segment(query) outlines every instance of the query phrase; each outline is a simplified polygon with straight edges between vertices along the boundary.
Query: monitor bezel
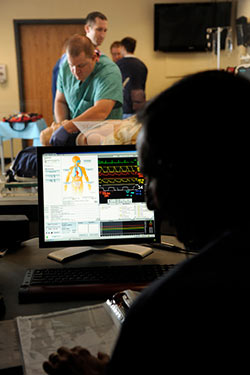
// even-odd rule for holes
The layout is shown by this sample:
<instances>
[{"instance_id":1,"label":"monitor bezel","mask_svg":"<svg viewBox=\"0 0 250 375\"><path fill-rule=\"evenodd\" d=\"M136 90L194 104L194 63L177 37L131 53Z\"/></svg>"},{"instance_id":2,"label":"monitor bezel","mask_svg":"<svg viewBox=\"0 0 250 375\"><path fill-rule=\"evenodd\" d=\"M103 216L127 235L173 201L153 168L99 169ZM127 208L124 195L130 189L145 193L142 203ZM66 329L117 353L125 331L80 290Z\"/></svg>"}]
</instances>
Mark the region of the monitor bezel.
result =
<instances>
[{"instance_id":1,"label":"monitor bezel","mask_svg":"<svg viewBox=\"0 0 250 375\"><path fill-rule=\"evenodd\" d=\"M97 146L91 145L86 145L82 146L46 146L37 148L37 157L38 179L38 200L39 246L41 248L75 247L84 246L109 246L113 244L152 244L160 242L160 223L159 216L155 210L155 238L145 238L111 239L78 240L56 241L47 242L44 238L44 217L43 194L43 184L42 161L42 156L47 153L73 153L77 152L79 153L89 151L95 152L102 151L131 151L136 150L135 145L101 145Z\"/></svg>"}]
</instances>

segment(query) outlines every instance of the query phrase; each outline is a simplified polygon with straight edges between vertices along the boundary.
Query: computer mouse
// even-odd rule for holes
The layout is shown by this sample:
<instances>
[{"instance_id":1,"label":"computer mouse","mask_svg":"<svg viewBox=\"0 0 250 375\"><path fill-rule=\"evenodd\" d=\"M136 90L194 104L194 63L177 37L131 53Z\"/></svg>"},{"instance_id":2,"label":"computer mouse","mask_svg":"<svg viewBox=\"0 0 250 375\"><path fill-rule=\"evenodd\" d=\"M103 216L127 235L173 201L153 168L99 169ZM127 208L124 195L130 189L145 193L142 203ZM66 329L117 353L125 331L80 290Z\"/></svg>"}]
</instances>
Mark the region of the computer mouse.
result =
<instances>
[{"instance_id":1,"label":"computer mouse","mask_svg":"<svg viewBox=\"0 0 250 375\"><path fill-rule=\"evenodd\" d=\"M0 294L0 318L2 318L5 314L6 309L3 296Z\"/></svg>"}]
</instances>

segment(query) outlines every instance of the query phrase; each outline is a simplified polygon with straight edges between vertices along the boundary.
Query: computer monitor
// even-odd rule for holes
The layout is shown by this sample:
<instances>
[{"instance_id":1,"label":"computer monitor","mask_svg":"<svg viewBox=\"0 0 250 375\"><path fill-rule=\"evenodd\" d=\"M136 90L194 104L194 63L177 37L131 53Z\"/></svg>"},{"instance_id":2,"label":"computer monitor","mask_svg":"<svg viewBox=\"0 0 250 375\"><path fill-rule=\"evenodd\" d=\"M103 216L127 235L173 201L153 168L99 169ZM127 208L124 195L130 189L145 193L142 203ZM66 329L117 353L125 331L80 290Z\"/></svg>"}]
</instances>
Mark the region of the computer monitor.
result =
<instances>
[{"instance_id":1,"label":"computer monitor","mask_svg":"<svg viewBox=\"0 0 250 375\"><path fill-rule=\"evenodd\" d=\"M145 181L138 164L138 154L134 145L115 145L109 146L101 145L99 146L43 147L37 148L38 160L38 189L39 211L39 247L46 247L99 246L108 246L112 244L131 244L160 242L159 226L155 212L148 210L145 201Z\"/></svg>"}]
</instances>

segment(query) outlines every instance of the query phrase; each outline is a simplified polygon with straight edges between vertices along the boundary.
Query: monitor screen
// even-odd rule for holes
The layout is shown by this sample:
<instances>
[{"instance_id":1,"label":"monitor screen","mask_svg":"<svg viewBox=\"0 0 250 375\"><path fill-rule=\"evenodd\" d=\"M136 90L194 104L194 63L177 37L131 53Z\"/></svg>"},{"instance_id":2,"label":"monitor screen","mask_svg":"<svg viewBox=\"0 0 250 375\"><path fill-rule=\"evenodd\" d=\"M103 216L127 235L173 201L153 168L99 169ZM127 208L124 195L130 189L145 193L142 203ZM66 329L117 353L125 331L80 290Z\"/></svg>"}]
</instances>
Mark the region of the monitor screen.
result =
<instances>
[{"instance_id":1,"label":"monitor screen","mask_svg":"<svg viewBox=\"0 0 250 375\"><path fill-rule=\"evenodd\" d=\"M144 192L145 188L144 178L139 168L137 152L134 145L108 146L102 146L44 147L38 147L38 188L39 210L39 247L47 247L96 245L125 244L159 242L159 234L157 222L154 212L147 209Z\"/></svg>"},{"instance_id":2,"label":"monitor screen","mask_svg":"<svg viewBox=\"0 0 250 375\"><path fill-rule=\"evenodd\" d=\"M227 1L226 2L180 3L155 4L154 13L154 50L166 52L206 51L208 49L206 35L207 37L207 28L211 28L227 26L231 26L231 15L232 1ZM221 37L221 49L225 48L225 43L226 33L223 33Z\"/></svg>"}]
</instances>

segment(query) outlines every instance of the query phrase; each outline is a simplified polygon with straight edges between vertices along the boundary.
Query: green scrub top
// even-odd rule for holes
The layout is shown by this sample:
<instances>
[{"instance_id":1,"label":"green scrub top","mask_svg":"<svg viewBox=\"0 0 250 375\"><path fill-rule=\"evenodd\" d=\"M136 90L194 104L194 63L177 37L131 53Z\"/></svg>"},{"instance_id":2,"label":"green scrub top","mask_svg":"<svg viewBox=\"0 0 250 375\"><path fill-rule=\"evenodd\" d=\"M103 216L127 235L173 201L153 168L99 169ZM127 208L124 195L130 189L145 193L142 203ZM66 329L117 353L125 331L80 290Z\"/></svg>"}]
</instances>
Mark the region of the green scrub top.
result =
<instances>
[{"instance_id":1,"label":"green scrub top","mask_svg":"<svg viewBox=\"0 0 250 375\"><path fill-rule=\"evenodd\" d=\"M64 61L61 66L59 71L57 83L57 89L64 95L69 108L71 119L72 119L80 115L95 104L95 102L104 99L108 99L116 101L115 105L107 119L121 119L122 117L123 91L121 74L118 66L114 63L105 55L101 55L100 59L96 64L93 71L84 82L77 80L73 75L70 70L67 60Z\"/></svg>"}]
</instances>

